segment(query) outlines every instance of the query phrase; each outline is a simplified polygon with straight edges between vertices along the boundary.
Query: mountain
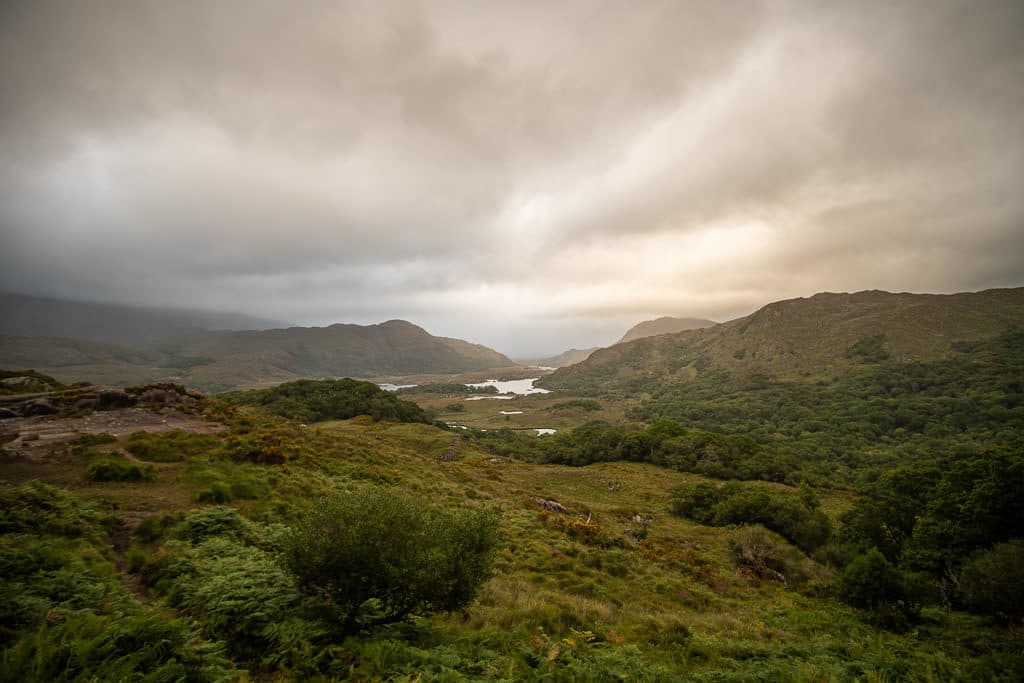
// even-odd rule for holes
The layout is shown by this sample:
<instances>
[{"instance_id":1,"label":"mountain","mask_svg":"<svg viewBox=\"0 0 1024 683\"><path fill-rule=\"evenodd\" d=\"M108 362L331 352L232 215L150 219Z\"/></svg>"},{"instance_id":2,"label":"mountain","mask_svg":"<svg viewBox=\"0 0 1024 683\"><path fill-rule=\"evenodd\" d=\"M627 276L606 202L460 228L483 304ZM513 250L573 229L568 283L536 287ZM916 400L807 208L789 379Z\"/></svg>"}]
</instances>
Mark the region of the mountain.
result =
<instances>
[{"instance_id":1,"label":"mountain","mask_svg":"<svg viewBox=\"0 0 1024 683\"><path fill-rule=\"evenodd\" d=\"M666 316L651 320L642 322L629 329L623 337L616 343L623 344L641 338L666 334L672 334L688 330L710 327L719 324L714 321L704 319L688 318L678 318Z\"/></svg>"},{"instance_id":2,"label":"mountain","mask_svg":"<svg viewBox=\"0 0 1024 683\"><path fill-rule=\"evenodd\" d=\"M535 361L531 364L542 366L559 368L575 364L587 359L592 353L603 347L593 347L585 349L570 349L562 353L552 357Z\"/></svg>"},{"instance_id":3,"label":"mountain","mask_svg":"<svg viewBox=\"0 0 1024 683\"><path fill-rule=\"evenodd\" d=\"M32 368L70 379L116 384L169 380L210 391L259 386L306 378L444 373L449 374L516 365L511 359L489 348L461 340L434 336L410 322L395 320L375 325L339 324L321 328L296 327L257 331L201 331L170 341L141 347L49 337L0 337L0 367Z\"/></svg>"},{"instance_id":4,"label":"mountain","mask_svg":"<svg viewBox=\"0 0 1024 683\"><path fill-rule=\"evenodd\" d=\"M599 350L582 363L556 371L538 382L547 388L591 392L610 389L641 390L667 383L684 383L710 373L724 371L736 377L762 376L771 380L831 378L867 364L887 360L900 363L941 359L955 354L955 343L990 338L1024 325L1024 287L947 295L891 293L876 290L853 293L828 293L771 303L748 316L711 327L640 339Z\"/></svg>"},{"instance_id":5,"label":"mountain","mask_svg":"<svg viewBox=\"0 0 1024 683\"><path fill-rule=\"evenodd\" d=\"M0 293L0 336L61 337L72 339L107 342L131 346L154 343L209 330L260 330L285 326L281 322L238 314L75 301L31 296L17 293Z\"/></svg>"}]
</instances>

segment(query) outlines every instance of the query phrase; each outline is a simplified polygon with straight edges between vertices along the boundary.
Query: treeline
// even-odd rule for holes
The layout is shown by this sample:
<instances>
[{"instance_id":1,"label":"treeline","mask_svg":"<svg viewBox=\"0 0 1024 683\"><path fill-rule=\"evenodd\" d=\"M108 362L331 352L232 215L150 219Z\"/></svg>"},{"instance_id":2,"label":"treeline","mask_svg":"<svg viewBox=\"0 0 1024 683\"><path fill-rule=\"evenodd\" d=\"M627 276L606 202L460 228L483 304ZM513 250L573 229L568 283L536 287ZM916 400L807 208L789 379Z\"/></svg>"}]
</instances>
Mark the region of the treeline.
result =
<instances>
[{"instance_id":1,"label":"treeline","mask_svg":"<svg viewBox=\"0 0 1024 683\"><path fill-rule=\"evenodd\" d=\"M425 412L415 403L398 398L393 392L383 390L373 383L345 378L336 380L301 380L282 384L271 388L227 393L218 397L236 404L260 407L272 414L308 423L338 419L346 419L363 415L372 417L375 421L386 420L405 422L430 423L429 419Z\"/></svg>"},{"instance_id":2,"label":"treeline","mask_svg":"<svg viewBox=\"0 0 1024 683\"><path fill-rule=\"evenodd\" d=\"M493 453L535 462L579 466L600 462L623 460L656 464L685 472L691 472L724 479L757 479L769 481L798 481L800 468L795 459L781 455L743 435L726 435L686 428L673 420L662 420L650 426L640 424L614 425L604 421L591 421L575 429L541 439L508 429L468 432L467 437L477 441Z\"/></svg>"}]
</instances>

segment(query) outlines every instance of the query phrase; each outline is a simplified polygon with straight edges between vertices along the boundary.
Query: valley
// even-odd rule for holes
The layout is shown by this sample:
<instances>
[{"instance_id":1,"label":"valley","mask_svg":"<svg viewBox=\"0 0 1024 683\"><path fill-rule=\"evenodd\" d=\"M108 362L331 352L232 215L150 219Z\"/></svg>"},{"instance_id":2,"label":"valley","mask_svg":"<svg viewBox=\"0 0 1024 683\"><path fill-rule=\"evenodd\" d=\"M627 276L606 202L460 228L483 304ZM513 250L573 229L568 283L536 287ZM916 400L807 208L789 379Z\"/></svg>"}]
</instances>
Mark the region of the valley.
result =
<instances>
[{"instance_id":1,"label":"valley","mask_svg":"<svg viewBox=\"0 0 1024 683\"><path fill-rule=\"evenodd\" d=\"M989 294L999 303L964 318L953 303L947 320L930 312L915 323L906 296L853 295L847 300L812 298L718 326L639 339L599 351L579 365L554 370L512 365L453 373L380 373L373 380L299 380L207 396L168 382L125 387L73 384L32 371L2 373L0 565L4 567L3 680L52 678L63 660L75 676L118 677L129 669L202 680L929 680L1015 680L1024 670L1019 583L1024 491L1022 351L1015 292ZM452 577L460 595L396 608L396 598L464 565L428 559L455 546L388 556L402 568L367 602L345 606L310 587L290 559L298 535L327 506L366 500L381 508L352 510L362 522L339 577L359 570L356 564L441 535L394 536L404 526L451 515L445 544L466 544L467 567ZM115 634L126 628L163 634L164 650L140 650ZM748 368L731 348L741 343L758 352ZM925 325L932 336L918 340L900 331ZM794 349L769 361L765 348Z\"/></svg>"}]
</instances>

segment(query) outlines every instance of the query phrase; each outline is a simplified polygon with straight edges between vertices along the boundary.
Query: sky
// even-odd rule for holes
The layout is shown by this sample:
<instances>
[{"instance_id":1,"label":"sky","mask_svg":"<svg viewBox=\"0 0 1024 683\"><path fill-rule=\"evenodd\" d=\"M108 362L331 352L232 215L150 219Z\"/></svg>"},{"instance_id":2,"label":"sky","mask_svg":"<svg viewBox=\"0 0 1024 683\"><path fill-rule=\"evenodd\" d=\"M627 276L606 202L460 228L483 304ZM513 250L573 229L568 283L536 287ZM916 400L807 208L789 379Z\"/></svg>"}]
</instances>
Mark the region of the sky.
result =
<instances>
[{"instance_id":1,"label":"sky","mask_svg":"<svg viewBox=\"0 0 1024 683\"><path fill-rule=\"evenodd\" d=\"M613 343L634 323L666 314L728 321L775 300L831 291L951 292L1024 285L1024 8L1019 0L804 2L782 0L476 1L422 0L349 2L4 0L0 13L0 290L74 299L234 311L305 325L408 319L436 334L466 338L520 358Z\"/></svg>"}]
</instances>

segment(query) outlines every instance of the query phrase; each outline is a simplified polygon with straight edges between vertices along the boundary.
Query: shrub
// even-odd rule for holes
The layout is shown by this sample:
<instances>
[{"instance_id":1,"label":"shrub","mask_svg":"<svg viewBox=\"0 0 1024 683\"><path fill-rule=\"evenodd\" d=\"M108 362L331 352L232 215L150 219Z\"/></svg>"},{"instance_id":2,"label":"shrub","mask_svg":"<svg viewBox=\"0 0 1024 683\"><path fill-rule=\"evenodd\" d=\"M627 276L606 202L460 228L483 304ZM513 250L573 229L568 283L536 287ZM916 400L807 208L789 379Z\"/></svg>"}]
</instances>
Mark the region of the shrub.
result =
<instances>
[{"instance_id":1,"label":"shrub","mask_svg":"<svg viewBox=\"0 0 1024 683\"><path fill-rule=\"evenodd\" d=\"M878 549L874 548L856 558L847 566L840 583L839 593L842 600L856 607L875 609L895 603L903 597L902 584L900 574Z\"/></svg>"},{"instance_id":2,"label":"shrub","mask_svg":"<svg viewBox=\"0 0 1024 683\"><path fill-rule=\"evenodd\" d=\"M251 523L232 508L223 506L217 506L197 510L188 514L180 526L176 530L175 536L180 539L189 541L193 544L198 544L209 538L221 536L237 539L248 538L251 534Z\"/></svg>"},{"instance_id":3,"label":"shrub","mask_svg":"<svg viewBox=\"0 0 1024 683\"><path fill-rule=\"evenodd\" d=\"M1019 623L1024 616L1024 540L1014 540L977 553L965 564L959 580L965 604L973 611L996 616L1005 621Z\"/></svg>"},{"instance_id":4,"label":"shrub","mask_svg":"<svg viewBox=\"0 0 1024 683\"><path fill-rule=\"evenodd\" d=\"M285 541L284 559L303 591L332 603L344 631L354 631L361 626L399 621L411 614L458 610L468 604L489 575L498 537L497 520L493 513L477 510L445 510L401 492L366 486L352 492L318 500Z\"/></svg>"},{"instance_id":5,"label":"shrub","mask_svg":"<svg viewBox=\"0 0 1024 683\"><path fill-rule=\"evenodd\" d=\"M91 481L104 482L149 481L154 478L154 470L152 466L141 466L135 463L104 459L93 462L87 469L87 476Z\"/></svg>"},{"instance_id":6,"label":"shrub","mask_svg":"<svg viewBox=\"0 0 1024 683\"><path fill-rule=\"evenodd\" d=\"M776 580L788 585L797 586L807 581L812 576L809 567L813 566L811 562L797 550L787 544L778 542L766 529L760 526L751 526L740 530L731 542L730 549L738 566L746 568L757 577Z\"/></svg>"},{"instance_id":7,"label":"shrub","mask_svg":"<svg viewBox=\"0 0 1024 683\"><path fill-rule=\"evenodd\" d=\"M722 486L705 483L678 486L672 490L671 510L674 514L692 519L700 523L719 526L731 524L761 524L783 536L804 550L811 551L827 542L831 534L831 522L822 511L811 490L805 487L794 493L783 491L768 491L760 487L733 483Z\"/></svg>"}]
</instances>

